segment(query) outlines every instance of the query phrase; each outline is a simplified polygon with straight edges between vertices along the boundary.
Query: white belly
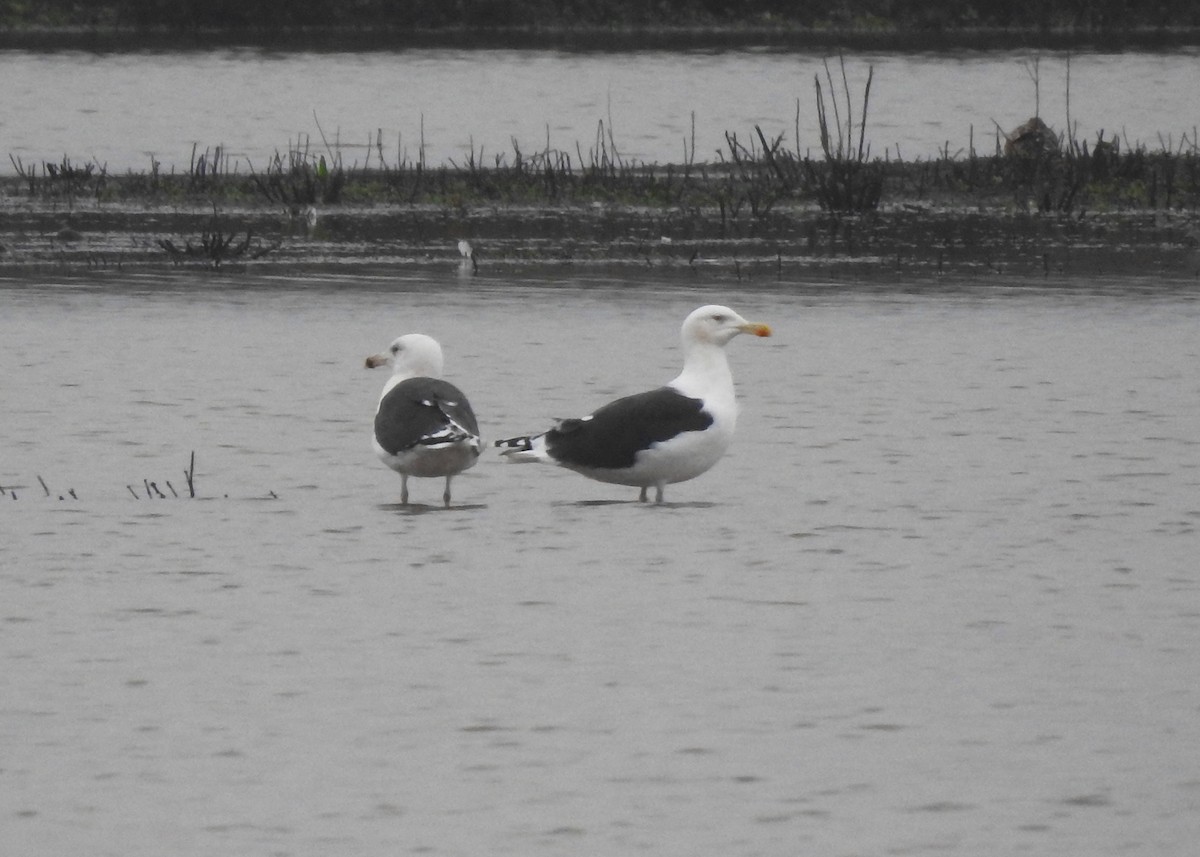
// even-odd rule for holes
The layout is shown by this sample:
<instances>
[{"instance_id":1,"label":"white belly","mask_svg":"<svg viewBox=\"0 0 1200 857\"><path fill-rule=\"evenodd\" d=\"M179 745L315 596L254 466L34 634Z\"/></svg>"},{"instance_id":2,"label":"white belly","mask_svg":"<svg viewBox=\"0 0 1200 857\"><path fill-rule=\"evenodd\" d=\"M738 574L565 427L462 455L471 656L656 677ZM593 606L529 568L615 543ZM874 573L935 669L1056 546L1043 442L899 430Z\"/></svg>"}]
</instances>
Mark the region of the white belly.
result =
<instances>
[{"instance_id":1,"label":"white belly","mask_svg":"<svg viewBox=\"0 0 1200 857\"><path fill-rule=\"evenodd\" d=\"M435 447L418 447L393 455L374 442L374 447L377 455L391 469L409 476L422 477L434 477L455 475L473 466L477 462L480 450L477 442L464 441Z\"/></svg>"},{"instance_id":2,"label":"white belly","mask_svg":"<svg viewBox=\"0 0 1200 857\"><path fill-rule=\"evenodd\" d=\"M719 420L704 431L687 432L637 453L633 467L618 469L571 467L589 478L608 483L642 487L679 483L695 478L713 467L728 449L733 436L733 420Z\"/></svg>"}]
</instances>

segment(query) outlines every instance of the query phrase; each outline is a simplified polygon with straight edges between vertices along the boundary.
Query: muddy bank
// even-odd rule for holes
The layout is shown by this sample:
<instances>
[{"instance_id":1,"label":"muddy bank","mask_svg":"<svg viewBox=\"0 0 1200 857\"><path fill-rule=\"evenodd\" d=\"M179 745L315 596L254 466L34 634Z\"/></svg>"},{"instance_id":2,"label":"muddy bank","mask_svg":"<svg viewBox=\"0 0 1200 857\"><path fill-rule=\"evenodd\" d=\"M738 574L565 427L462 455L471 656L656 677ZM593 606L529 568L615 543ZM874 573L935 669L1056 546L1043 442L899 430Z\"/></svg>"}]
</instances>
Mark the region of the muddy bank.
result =
<instances>
[{"instance_id":1,"label":"muddy bank","mask_svg":"<svg viewBox=\"0 0 1200 857\"><path fill-rule=\"evenodd\" d=\"M337 174L307 169L269 181L263 176L78 176L74 186L63 179L0 178L0 276L20 277L23 272L168 269L181 266L213 270L452 266L468 274L531 266L611 266L656 268L684 273L789 281L818 277L1086 277L1100 274L1192 281L1200 277L1200 223L1195 185L1194 154L1173 160L1171 183L1159 178L1162 165L1141 173L1090 175L1088 185L1045 179L1023 183L1002 158L909 165L877 165L878 193L858 209L838 210L819 174L788 178L778 163L762 162L737 172L694 165L593 174L547 170L483 170ZM861 188L871 176L857 176Z\"/></svg>"},{"instance_id":2,"label":"muddy bank","mask_svg":"<svg viewBox=\"0 0 1200 857\"><path fill-rule=\"evenodd\" d=\"M110 208L62 211L9 208L0 221L0 276L20 277L23 272L167 269L182 266L216 270L387 267L458 267L466 274L532 266L612 266L674 269L683 272L787 281L816 277L1088 277L1096 274L1192 281L1200 277L1200 230L1194 217L1163 212L1096 215L1079 218L1034 214L936 209L904 204L863 215L835 216L801 208L779 211L759 222L722 222L718 216L598 204L587 208L504 207L450 208L423 206L336 207L320 212L315 224L274 211L230 208L214 216L212 210ZM474 258L461 256L459 242L468 241Z\"/></svg>"}]
</instances>

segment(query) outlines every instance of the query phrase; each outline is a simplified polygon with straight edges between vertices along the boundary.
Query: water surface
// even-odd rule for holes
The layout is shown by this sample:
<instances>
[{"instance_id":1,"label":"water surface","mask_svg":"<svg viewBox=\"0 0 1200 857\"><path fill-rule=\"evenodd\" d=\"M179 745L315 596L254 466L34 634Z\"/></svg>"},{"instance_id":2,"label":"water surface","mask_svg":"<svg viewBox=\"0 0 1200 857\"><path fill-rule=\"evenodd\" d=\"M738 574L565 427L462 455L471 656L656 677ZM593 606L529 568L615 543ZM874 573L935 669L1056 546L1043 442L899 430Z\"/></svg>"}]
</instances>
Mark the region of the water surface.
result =
<instances>
[{"instance_id":1,"label":"water surface","mask_svg":"<svg viewBox=\"0 0 1200 857\"><path fill-rule=\"evenodd\" d=\"M27 164L97 161L115 172L149 170L153 159L165 170L188 170L193 154L223 150L231 168L264 170L273 154L298 145L314 155L340 150L346 164L379 164L378 143L385 163L494 163L498 155L512 163L516 144L526 155L550 147L586 163L602 148L627 160L655 163L709 162L731 157L726 131L750 147L757 124L770 139L782 135L788 149L820 153L813 77L820 75L829 94L821 52L755 50L603 53L500 50L418 49L354 53L276 52L253 50L117 53L0 51L0 136L4 151ZM1195 91L1200 56L1194 48L1170 51L1101 53L975 52L854 55L846 61L853 109L847 110L838 70L834 69L839 118L859 121L868 69L874 67L866 140L877 157L929 158L939 154L994 153L997 124L1008 132L1038 112L1055 128L1094 143L1097 133L1157 149L1195 142L1200 110ZM6 156L0 169L13 171Z\"/></svg>"},{"instance_id":2,"label":"water surface","mask_svg":"<svg viewBox=\"0 0 1200 857\"><path fill-rule=\"evenodd\" d=\"M4 398L0 509L0 818L9 847L24 855L399 854L650 853L668 855L955 853L1190 854L1200 830L1197 538L1200 473L1200 302L1194 289L1163 292L1119 283L1002 289L756 290L728 281L697 289L669 281L321 277L289 281L191 275L1 285L0 337ZM369 418L384 378L361 362L401 332L423 330L444 342L448 376L469 392L488 438L530 429L671 377L678 367L677 324L691 308L716 299L775 327L775 337L730 344L743 410L733 451L708 475L670 489L662 508L632 502L636 491L488 456L455 483L456 508L437 509L438 482L416 481L413 509L397 507L399 480L370 454ZM197 451L197 500L134 498L148 479L180 489L190 450Z\"/></svg>"}]
</instances>

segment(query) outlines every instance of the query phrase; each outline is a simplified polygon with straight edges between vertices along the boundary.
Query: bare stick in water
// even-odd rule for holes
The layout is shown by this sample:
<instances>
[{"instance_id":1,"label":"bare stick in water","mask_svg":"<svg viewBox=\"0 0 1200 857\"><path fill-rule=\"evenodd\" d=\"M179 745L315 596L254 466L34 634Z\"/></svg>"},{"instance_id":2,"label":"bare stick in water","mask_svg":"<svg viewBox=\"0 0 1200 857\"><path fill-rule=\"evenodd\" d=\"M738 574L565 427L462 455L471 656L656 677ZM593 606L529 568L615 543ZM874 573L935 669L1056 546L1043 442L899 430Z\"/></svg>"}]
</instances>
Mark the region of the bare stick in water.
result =
<instances>
[{"instance_id":1,"label":"bare stick in water","mask_svg":"<svg viewBox=\"0 0 1200 857\"><path fill-rule=\"evenodd\" d=\"M195 498L195 493L193 479L194 475L195 453L193 449L191 453L189 467L184 473L189 493L189 498Z\"/></svg>"},{"instance_id":2,"label":"bare stick in water","mask_svg":"<svg viewBox=\"0 0 1200 857\"><path fill-rule=\"evenodd\" d=\"M44 490L47 497L50 496L50 491L46 483L40 475L38 475L37 478Z\"/></svg>"}]
</instances>

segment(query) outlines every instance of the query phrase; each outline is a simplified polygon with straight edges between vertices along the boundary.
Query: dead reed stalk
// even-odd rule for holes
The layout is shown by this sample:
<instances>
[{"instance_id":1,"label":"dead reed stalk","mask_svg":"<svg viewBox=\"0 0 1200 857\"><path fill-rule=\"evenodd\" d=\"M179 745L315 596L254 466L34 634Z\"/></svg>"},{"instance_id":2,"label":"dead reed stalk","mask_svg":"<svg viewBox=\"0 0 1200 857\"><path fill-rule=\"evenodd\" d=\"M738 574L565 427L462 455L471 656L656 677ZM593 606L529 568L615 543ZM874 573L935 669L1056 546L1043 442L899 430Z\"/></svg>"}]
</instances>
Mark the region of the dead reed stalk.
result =
<instances>
[{"instance_id":1,"label":"dead reed stalk","mask_svg":"<svg viewBox=\"0 0 1200 857\"><path fill-rule=\"evenodd\" d=\"M185 480L187 485L189 498L195 498L194 474L195 472L195 452L194 449L191 453L188 469L184 471Z\"/></svg>"},{"instance_id":2,"label":"dead reed stalk","mask_svg":"<svg viewBox=\"0 0 1200 857\"><path fill-rule=\"evenodd\" d=\"M855 139L856 123L851 89L846 72L844 57L839 57L845 113L844 120L828 60L824 62L825 76L829 91L829 105L819 74L814 76L820 139L824 162L819 166L806 159L808 179L820 206L827 211L838 213L861 213L876 209L882 196L883 174L879 165L870 161L870 149L865 136L874 66L869 68L862 98L862 105L857 124L857 143ZM830 125L830 112L834 121Z\"/></svg>"}]
</instances>

